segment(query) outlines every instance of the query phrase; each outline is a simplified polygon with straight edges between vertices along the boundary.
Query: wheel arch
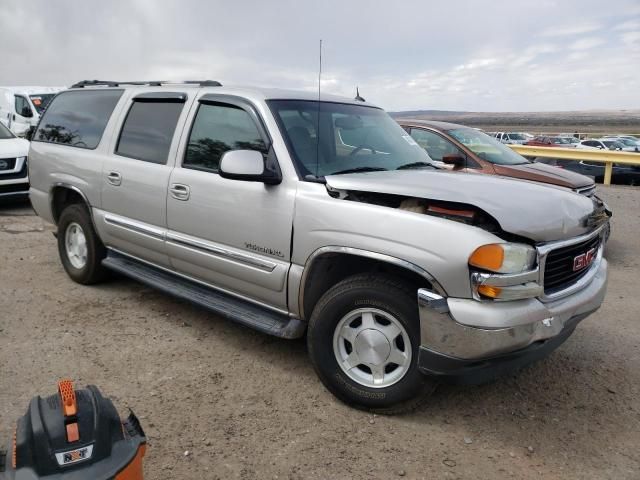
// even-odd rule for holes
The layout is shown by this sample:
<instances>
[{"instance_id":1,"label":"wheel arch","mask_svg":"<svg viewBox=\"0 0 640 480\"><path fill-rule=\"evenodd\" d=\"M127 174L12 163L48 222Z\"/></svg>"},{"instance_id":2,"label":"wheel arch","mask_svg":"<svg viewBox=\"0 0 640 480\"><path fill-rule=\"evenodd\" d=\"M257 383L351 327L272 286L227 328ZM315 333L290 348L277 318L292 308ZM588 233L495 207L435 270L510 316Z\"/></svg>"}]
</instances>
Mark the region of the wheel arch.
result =
<instances>
[{"instance_id":1,"label":"wheel arch","mask_svg":"<svg viewBox=\"0 0 640 480\"><path fill-rule=\"evenodd\" d=\"M438 281L425 269L405 260L389 255L350 247L336 246L326 246L316 250L310 255L305 263L299 287L298 301L300 317L308 320L318 300L331 286L347 277L360 273L373 272L391 275L402 279L416 286L416 289L427 287L443 295L447 294Z\"/></svg>"},{"instance_id":2,"label":"wheel arch","mask_svg":"<svg viewBox=\"0 0 640 480\"><path fill-rule=\"evenodd\" d=\"M70 184L60 182L54 184L51 189L49 195L50 207L53 221L57 225L60 216L65 207L72 204L84 203L89 211L89 214L93 222L93 217L91 212L90 203L86 195L77 187Z\"/></svg>"}]
</instances>

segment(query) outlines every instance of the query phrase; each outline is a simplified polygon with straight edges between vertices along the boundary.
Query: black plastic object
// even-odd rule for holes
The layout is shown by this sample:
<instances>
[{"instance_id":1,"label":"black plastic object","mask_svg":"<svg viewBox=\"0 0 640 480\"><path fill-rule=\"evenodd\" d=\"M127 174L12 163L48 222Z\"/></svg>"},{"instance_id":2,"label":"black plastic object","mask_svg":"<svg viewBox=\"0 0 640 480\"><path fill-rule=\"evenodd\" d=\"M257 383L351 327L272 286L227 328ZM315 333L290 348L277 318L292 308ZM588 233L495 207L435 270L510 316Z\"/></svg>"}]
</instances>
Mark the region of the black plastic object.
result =
<instances>
[{"instance_id":1,"label":"black plastic object","mask_svg":"<svg viewBox=\"0 0 640 480\"><path fill-rule=\"evenodd\" d=\"M122 421L112 402L103 396L97 387L89 386L75 392L70 381L65 381L68 387L66 398L61 387L58 394L43 398L38 396L31 400L27 413L18 420L14 435L4 453L0 451L0 480L81 480L142 479L142 460L146 447L146 439L138 420L132 412L126 420Z\"/></svg>"}]
</instances>

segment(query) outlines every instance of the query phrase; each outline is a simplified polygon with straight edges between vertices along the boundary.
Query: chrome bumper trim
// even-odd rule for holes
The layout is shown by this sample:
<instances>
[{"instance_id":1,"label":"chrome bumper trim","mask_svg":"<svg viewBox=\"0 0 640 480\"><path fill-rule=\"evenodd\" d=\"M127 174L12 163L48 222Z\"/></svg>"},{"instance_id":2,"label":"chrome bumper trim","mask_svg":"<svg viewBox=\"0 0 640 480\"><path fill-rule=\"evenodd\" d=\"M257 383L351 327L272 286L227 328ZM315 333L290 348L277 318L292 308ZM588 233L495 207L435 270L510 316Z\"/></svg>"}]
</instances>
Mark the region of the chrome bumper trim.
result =
<instances>
[{"instance_id":1,"label":"chrome bumper trim","mask_svg":"<svg viewBox=\"0 0 640 480\"><path fill-rule=\"evenodd\" d=\"M558 301L543 303L536 299L521 300L510 302L480 302L469 299L446 298L424 289L418 290L418 299L421 329L421 346L435 352L457 358L478 360L524 348L537 341L551 338L559 334L570 319L598 310L605 296L607 279L607 262L603 258L589 285L571 296Z\"/></svg>"}]
</instances>

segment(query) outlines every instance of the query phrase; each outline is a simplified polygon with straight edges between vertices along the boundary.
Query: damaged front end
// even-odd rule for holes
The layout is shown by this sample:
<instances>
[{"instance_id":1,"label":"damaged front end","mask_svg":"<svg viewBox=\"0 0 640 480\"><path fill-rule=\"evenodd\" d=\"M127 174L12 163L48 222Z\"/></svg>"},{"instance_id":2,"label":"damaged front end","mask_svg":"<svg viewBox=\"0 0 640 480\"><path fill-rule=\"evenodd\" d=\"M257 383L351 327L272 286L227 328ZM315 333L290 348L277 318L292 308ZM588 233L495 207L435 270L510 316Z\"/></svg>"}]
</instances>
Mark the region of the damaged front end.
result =
<instances>
[{"instance_id":1,"label":"damaged front end","mask_svg":"<svg viewBox=\"0 0 640 480\"><path fill-rule=\"evenodd\" d=\"M429 199L382 193L373 192L335 189L327 185L328 192L332 197L344 200L364 203L392 208L405 211L433 216L478 227L495 234L504 234L498 222L485 212L475 206L456 202L432 200Z\"/></svg>"},{"instance_id":2,"label":"damaged front end","mask_svg":"<svg viewBox=\"0 0 640 480\"><path fill-rule=\"evenodd\" d=\"M589 233L595 226L591 220L598 222L606 221L605 215L599 215L598 211L605 208L598 199L577 194L565 188L531 182L484 175L464 175L442 171L428 171L404 170L326 176L326 184L329 194L338 198L353 199L398 208L405 199L425 200L430 204L457 204L455 210L480 210L498 224L501 232L537 243L561 240ZM488 226L486 217L478 216L478 220L483 227Z\"/></svg>"},{"instance_id":3,"label":"damaged front end","mask_svg":"<svg viewBox=\"0 0 640 480\"><path fill-rule=\"evenodd\" d=\"M610 212L604 203L595 196L588 198L563 189L524 182L468 175L455 175L433 171L427 172L384 172L385 176L375 173L328 177L326 187L329 195L342 200L371 204L444 219L476 227L491 233L504 241L480 246L469 257L468 267L472 298L476 300L510 301L541 297L551 290L544 287L544 278L546 273L554 290L561 290L580 280L587 269L581 268L572 272L573 265L553 264L554 271L545 272L544 266L549 253L565 244L574 245L575 253L589 255L589 263L601 259ZM588 253L582 252L582 239L588 239Z\"/></svg>"}]
</instances>

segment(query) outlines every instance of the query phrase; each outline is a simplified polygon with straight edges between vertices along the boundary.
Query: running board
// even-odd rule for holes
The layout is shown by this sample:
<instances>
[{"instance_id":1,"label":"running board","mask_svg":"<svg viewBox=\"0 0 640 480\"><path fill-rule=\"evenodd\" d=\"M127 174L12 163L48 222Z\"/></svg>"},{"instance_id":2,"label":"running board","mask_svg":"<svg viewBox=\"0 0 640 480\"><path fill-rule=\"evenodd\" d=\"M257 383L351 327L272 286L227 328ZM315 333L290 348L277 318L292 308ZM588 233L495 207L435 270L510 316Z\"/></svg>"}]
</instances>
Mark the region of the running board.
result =
<instances>
[{"instance_id":1,"label":"running board","mask_svg":"<svg viewBox=\"0 0 640 480\"><path fill-rule=\"evenodd\" d=\"M299 319L285 315L221 292L113 251L109 249L108 256L101 262L104 266L140 282L155 288L163 292L190 302L228 319L262 332L279 337L290 339L302 337L307 325Z\"/></svg>"}]
</instances>

